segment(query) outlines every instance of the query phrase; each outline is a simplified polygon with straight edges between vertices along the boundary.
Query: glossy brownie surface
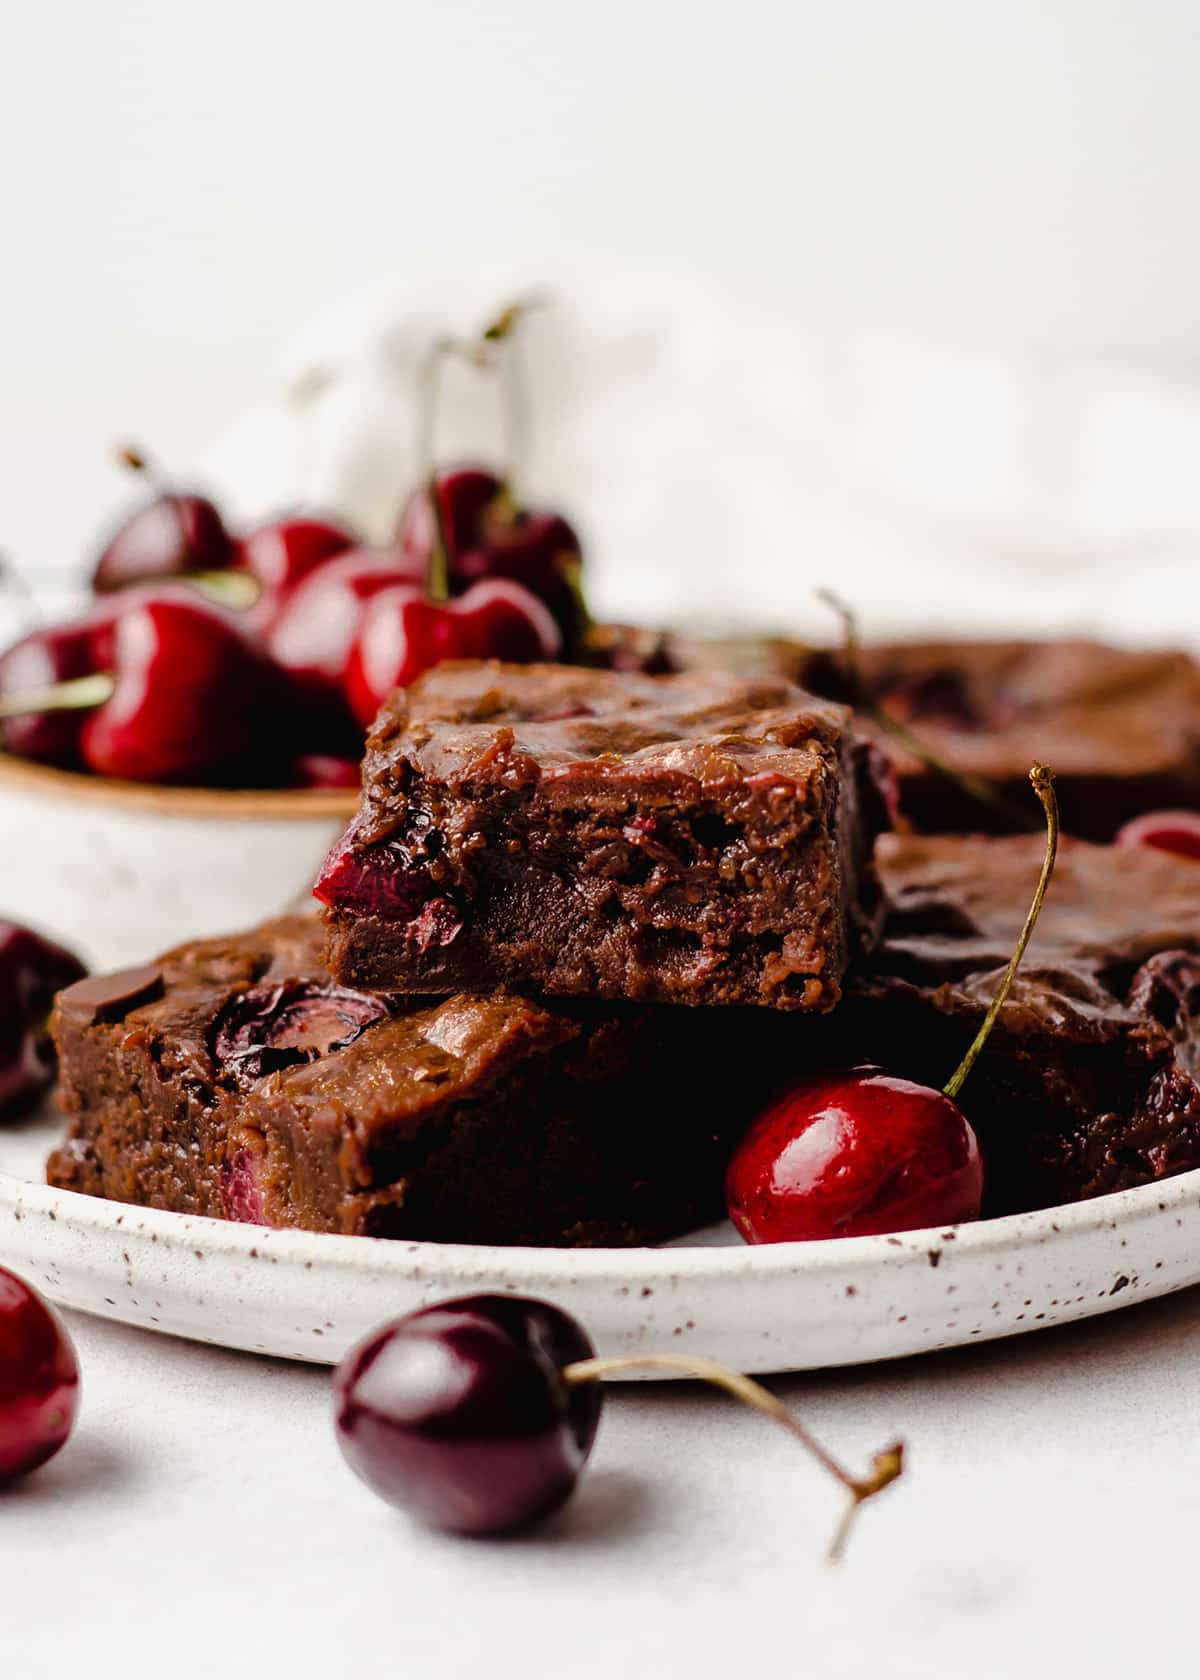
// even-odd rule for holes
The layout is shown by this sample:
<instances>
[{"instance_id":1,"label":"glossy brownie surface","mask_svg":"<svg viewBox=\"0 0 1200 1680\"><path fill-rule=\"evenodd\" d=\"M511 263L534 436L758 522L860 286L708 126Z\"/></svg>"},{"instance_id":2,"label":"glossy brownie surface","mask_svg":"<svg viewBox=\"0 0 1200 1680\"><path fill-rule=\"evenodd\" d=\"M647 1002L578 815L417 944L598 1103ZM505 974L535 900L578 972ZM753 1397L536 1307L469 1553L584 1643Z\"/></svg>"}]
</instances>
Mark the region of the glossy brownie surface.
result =
<instances>
[{"instance_id":1,"label":"glossy brownie surface","mask_svg":"<svg viewBox=\"0 0 1200 1680\"><path fill-rule=\"evenodd\" d=\"M332 971L347 984L413 990L510 985L544 993L697 1004L763 1004L788 1009L828 1009L838 1000L842 972L876 908L869 845L880 816L867 774L868 748L855 736L846 709L816 700L778 679L742 679L718 672L665 676L467 662L440 666L385 706L368 741L361 810L317 886L329 908Z\"/></svg>"},{"instance_id":2,"label":"glossy brownie surface","mask_svg":"<svg viewBox=\"0 0 1200 1680\"><path fill-rule=\"evenodd\" d=\"M382 1002L334 986L324 966L320 923L293 916L228 940L197 941L130 975L93 979L61 995L53 1024L61 1058L60 1100L71 1121L69 1138L50 1160L48 1177L55 1185L130 1202L275 1226L421 1239L516 1243L630 1243L676 1235L717 1214L725 1136L739 1108L736 1090L700 1092L677 1034L683 1023L661 1028L642 1011L552 1009L513 995Z\"/></svg>"},{"instance_id":3,"label":"glossy brownie surface","mask_svg":"<svg viewBox=\"0 0 1200 1680\"><path fill-rule=\"evenodd\" d=\"M1200 1166L1200 865L1147 849L1118 849L1065 840L1034 938L990 1041L962 1092L961 1103L980 1133L988 1176L987 1209L1000 1212L1080 1199ZM990 1004L1012 951L1039 873L1044 847L1040 836L997 838L884 838L879 847L881 875L891 903L881 944L855 977L837 1031L846 1052L931 1084L944 1084Z\"/></svg>"}]
</instances>

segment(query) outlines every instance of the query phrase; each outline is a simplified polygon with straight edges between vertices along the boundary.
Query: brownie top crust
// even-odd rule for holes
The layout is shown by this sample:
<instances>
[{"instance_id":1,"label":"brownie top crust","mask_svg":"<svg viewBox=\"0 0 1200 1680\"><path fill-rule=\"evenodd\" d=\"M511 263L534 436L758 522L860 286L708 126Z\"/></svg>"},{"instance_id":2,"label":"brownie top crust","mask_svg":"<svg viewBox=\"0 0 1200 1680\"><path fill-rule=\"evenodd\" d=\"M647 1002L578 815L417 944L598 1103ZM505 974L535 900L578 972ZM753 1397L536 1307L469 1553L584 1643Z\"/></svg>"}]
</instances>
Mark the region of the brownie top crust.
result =
<instances>
[{"instance_id":1,"label":"brownie top crust","mask_svg":"<svg viewBox=\"0 0 1200 1680\"><path fill-rule=\"evenodd\" d=\"M1176 1027L1187 993L1200 978L1200 966L1187 958L1200 951L1200 865L1151 848L1116 848L1063 839L1040 919L1001 1018L1006 1032L1046 1031L1085 1043L1118 1036L1132 1028ZM925 990L943 1013L977 1013L991 1001L1024 921L1044 857L1044 838L1032 835L999 838L883 836L878 846L878 863L889 906L882 941L856 984L860 995L902 987Z\"/></svg>"},{"instance_id":2,"label":"brownie top crust","mask_svg":"<svg viewBox=\"0 0 1200 1680\"><path fill-rule=\"evenodd\" d=\"M850 713L837 703L823 702L782 680L740 678L729 673L697 672L660 676L549 666L512 666L493 661L465 661L439 665L385 705L369 738L368 754L373 766L402 752L430 779L569 782L582 773L592 783L614 777L646 783L689 779L705 790L760 778L806 787L847 730Z\"/></svg>"}]
</instances>

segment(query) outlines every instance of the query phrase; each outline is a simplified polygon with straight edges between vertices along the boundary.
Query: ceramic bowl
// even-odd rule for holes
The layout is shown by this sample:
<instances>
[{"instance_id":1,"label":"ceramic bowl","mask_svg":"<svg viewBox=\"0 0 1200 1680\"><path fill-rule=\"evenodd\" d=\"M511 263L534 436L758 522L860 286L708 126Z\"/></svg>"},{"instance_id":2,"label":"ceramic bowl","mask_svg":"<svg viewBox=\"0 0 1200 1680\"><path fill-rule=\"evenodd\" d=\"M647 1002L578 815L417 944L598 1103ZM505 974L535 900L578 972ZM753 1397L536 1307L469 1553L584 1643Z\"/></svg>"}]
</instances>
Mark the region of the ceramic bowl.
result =
<instances>
[{"instance_id":1,"label":"ceramic bowl","mask_svg":"<svg viewBox=\"0 0 1200 1680\"><path fill-rule=\"evenodd\" d=\"M0 755L0 913L33 924L70 945L93 967L133 965L186 939L235 930L307 902L309 889L326 851L354 810L356 793L344 790L231 790L161 787L111 781Z\"/></svg>"}]
</instances>

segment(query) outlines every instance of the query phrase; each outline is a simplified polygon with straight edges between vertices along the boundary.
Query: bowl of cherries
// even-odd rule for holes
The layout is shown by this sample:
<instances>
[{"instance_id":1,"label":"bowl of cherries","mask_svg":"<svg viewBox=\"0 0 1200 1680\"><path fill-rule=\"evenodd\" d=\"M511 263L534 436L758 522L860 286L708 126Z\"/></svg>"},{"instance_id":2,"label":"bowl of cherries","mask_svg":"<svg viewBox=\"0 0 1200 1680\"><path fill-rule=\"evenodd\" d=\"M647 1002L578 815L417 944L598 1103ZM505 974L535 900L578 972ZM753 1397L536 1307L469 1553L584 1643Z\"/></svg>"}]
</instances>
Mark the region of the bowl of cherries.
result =
<instances>
[{"instance_id":1,"label":"bowl of cherries","mask_svg":"<svg viewBox=\"0 0 1200 1680\"><path fill-rule=\"evenodd\" d=\"M120 964L154 946L260 918L305 895L326 848L354 806L364 734L385 696L443 659L490 657L521 661L582 658L587 622L580 589L580 544L563 516L519 503L511 474L476 465L426 470L400 511L391 541L368 546L338 518L309 512L274 517L248 530L232 530L211 498L168 484L139 451L125 450L125 464L149 480L148 493L103 544L92 566L88 604L69 622L34 626L0 654L0 859L19 878L29 915L51 926L69 926L89 960ZM433 363L459 347L440 343L430 355Z\"/></svg>"}]
</instances>

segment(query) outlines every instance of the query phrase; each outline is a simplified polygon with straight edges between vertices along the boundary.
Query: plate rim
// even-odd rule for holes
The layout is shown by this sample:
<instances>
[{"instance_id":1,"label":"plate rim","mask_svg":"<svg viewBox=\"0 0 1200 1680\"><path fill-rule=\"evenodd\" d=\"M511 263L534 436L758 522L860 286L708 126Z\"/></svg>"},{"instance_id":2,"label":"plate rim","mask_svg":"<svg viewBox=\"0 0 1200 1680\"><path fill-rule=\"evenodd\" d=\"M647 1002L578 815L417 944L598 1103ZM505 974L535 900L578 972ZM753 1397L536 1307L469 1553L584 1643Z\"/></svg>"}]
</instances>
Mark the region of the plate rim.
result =
<instances>
[{"instance_id":1,"label":"plate rim","mask_svg":"<svg viewBox=\"0 0 1200 1680\"><path fill-rule=\"evenodd\" d=\"M681 1280L716 1281L735 1274L768 1277L919 1258L934 1266L949 1248L961 1256L986 1257L1162 1217L1188 1204L1200 1191L1199 1167L1152 1183L1074 1203L976 1221L931 1226L899 1233L766 1244L723 1244L579 1248L474 1244L367 1237L253 1225L114 1201L53 1187L0 1169L0 1208L84 1227L119 1230L130 1217L169 1246L206 1242L210 1251L232 1258L252 1258L250 1250L269 1250L278 1261L316 1261L317 1253L340 1270L428 1271L432 1264L453 1275L504 1267L523 1277L552 1281L568 1270L577 1282Z\"/></svg>"}]
</instances>

